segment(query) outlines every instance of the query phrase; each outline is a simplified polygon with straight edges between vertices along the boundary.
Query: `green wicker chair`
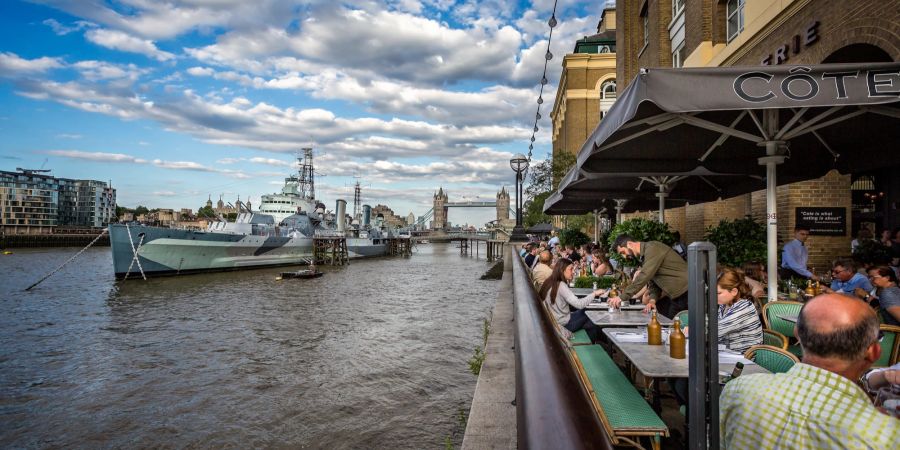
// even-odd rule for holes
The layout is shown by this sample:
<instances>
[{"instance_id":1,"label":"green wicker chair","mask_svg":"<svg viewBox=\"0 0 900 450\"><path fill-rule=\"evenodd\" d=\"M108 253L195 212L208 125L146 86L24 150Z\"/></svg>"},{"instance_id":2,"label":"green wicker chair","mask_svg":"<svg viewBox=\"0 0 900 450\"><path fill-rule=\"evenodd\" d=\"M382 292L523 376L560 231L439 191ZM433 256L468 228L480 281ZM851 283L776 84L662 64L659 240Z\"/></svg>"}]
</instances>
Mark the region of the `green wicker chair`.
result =
<instances>
[{"instance_id":1,"label":"green wicker chair","mask_svg":"<svg viewBox=\"0 0 900 450\"><path fill-rule=\"evenodd\" d=\"M788 338L795 338L794 333L795 323L781 318L780 316L787 315L798 315L803 304L799 302L787 301L777 301L768 303L763 306L763 314L764 328L776 331ZM802 350L798 344L788 345L787 350L798 357L802 356Z\"/></svg>"},{"instance_id":2,"label":"green wicker chair","mask_svg":"<svg viewBox=\"0 0 900 450\"><path fill-rule=\"evenodd\" d=\"M900 327L882 324L879 329L883 332L883 337L880 342L882 349L882 356L873 365L873 367L885 367L893 365L898 362L898 350L900 350Z\"/></svg>"},{"instance_id":3,"label":"green wicker chair","mask_svg":"<svg viewBox=\"0 0 900 450\"><path fill-rule=\"evenodd\" d=\"M775 347L780 348L787 351L789 342L787 337L780 333L776 331L768 329L763 329L763 344L766 345Z\"/></svg>"},{"instance_id":4,"label":"green wicker chair","mask_svg":"<svg viewBox=\"0 0 900 450\"><path fill-rule=\"evenodd\" d=\"M780 348L767 345L758 345L750 347L745 354L744 357L754 362L760 366L774 373L783 373L788 371L795 364L800 360L794 355Z\"/></svg>"},{"instance_id":5,"label":"green wicker chair","mask_svg":"<svg viewBox=\"0 0 900 450\"><path fill-rule=\"evenodd\" d=\"M682 327L688 326L689 311L688 310L684 310L677 313L676 316L681 321Z\"/></svg>"}]
</instances>

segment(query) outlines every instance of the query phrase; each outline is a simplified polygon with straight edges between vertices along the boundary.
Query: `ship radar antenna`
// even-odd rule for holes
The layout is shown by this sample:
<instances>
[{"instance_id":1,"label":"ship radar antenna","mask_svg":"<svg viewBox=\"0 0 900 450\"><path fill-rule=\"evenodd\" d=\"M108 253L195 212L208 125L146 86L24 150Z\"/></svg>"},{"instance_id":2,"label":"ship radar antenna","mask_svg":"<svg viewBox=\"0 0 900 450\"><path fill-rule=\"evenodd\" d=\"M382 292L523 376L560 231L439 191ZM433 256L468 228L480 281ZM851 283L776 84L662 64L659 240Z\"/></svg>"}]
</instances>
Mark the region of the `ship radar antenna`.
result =
<instances>
[{"instance_id":1,"label":"ship radar antenna","mask_svg":"<svg viewBox=\"0 0 900 450\"><path fill-rule=\"evenodd\" d=\"M302 148L304 156L301 163L299 184L298 186L300 194L304 199L315 200L314 168L313 161L313 148Z\"/></svg>"}]
</instances>

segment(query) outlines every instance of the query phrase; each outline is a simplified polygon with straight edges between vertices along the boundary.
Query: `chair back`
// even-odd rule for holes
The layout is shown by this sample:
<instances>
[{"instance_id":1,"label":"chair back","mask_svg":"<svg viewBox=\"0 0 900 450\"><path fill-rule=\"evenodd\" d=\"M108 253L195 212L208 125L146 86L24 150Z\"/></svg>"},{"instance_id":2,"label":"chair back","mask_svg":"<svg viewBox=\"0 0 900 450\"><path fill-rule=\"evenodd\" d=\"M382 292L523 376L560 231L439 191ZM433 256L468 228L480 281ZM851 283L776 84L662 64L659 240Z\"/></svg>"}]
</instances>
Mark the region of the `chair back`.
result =
<instances>
[{"instance_id":1,"label":"chair back","mask_svg":"<svg viewBox=\"0 0 900 450\"><path fill-rule=\"evenodd\" d=\"M788 350L788 338L782 334L776 331L768 329L763 329L763 344L766 345L775 347L780 348L783 350Z\"/></svg>"},{"instance_id":2,"label":"chair back","mask_svg":"<svg viewBox=\"0 0 900 450\"><path fill-rule=\"evenodd\" d=\"M880 329L883 335L880 343L882 350L881 357L873 365L873 367L885 367L893 365L898 362L898 350L900 350L900 337L900 327L889 325L881 324Z\"/></svg>"},{"instance_id":3,"label":"chair back","mask_svg":"<svg viewBox=\"0 0 900 450\"><path fill-rule=\"evenodd\" d=\"M795 364L799 362L798 358L792 354L780 348L766 345L753 346L745 353L744 357L754 362L760 366L774 373L783 373L788 371Z\"/></svg>"},{"instance_id":4,"label":"chair back","mask_svg":"<svg viewBox=\"0 0 900 450\"><path fill-rule=\"evenodd\" d=\"M684 310L679 312L678 312L675 317L676 317L681 321L682 327L687 326L688 322L689 315L689 311L688 310Z\"/></svg>"},{"instance_id":5,"label":"chair back","mask_svg":"<svg viewBox=\"0 0 900 450\"><path fill-rule=\"evenodd\" d=\"M770 329L780 333L787 337L794 337L794 329L795 323L781 318L780 316L787 315L798 316L803 304L799 302L787 301L776 301L767 303L763 307L763 314L764 328Z\"/></svg>"}]
</instances>

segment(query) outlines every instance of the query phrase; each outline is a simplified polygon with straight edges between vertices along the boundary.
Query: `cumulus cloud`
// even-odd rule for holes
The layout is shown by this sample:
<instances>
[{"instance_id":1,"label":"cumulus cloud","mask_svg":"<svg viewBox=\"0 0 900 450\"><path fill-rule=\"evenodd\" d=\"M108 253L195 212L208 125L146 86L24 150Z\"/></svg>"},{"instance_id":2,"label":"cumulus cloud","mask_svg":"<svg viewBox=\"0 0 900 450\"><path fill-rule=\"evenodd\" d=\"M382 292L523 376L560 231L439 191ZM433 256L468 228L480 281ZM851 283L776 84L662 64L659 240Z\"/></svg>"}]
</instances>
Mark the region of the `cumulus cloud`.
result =
<instances>
[{"instance_id":1,"label":"cumulus cloud","mask_svg":"<svg viewBox=\"0 0 900 450\"><path fill-rule=\"evenodd\" d=\"M200 163L189 161L169 161L158 159L149 160L122 153L94 152L89 152L77 150L47 150L46 154L72 159L111 163L119 163L146 164L165 169L216 173L235 178L242 179L252 178L251 176L241 171L209 167Z\"/></svg>"},{"instance_id":2,"label":"cumulus cloud","mask_svg":"<svg viewBox=\"0 0 900 450\"><path fill-rule=\"evenodd\" d=\"M108 48L121 51L141 54L159 61L167 61L175 58L174 54L160 50L156 46L153 41L135 37L121 31L105 29L93 29L85 32L85 38L98 45Z\"/></svg>"},{"instance_id":3,"label":"cumulus cloud","mask_svg":"<svg viewBox=\"0 0 900 450\"><path fill-rule=\"evenodd\" d=\"M65 64L60 58L52 57L43 57L32 59L25 59L12 52L2 52L0 55L0 75L10 77L22 75L42 73L52 69L62 68Z\"/></svg>"},{"instance_id":4,"label":"cumulus cloud","mask_svg":"<svg viewBox=\"0 0 900 450\"><path fill-rule=\"evenodd\" d=\"M123 79L133 81L137 80L141 75L149 72L149 70L139 68L133 64L129 64L125 65L93 60L78 61L70 66L80 72L85 79L92 81L119 79Z\"/></svg>"},{"instance_id":5,"label":"cumulus cloud","mask_svg":"<svg viewBox=\"0 0 900 450\"><path fill-rule=\"evenodd\" d=\"M87 28L96 27L96 24L86 21L75 21L73 26L65 25L51 18L43 21L42 23L50 27L54 33L61 36Z\"/></svg>"}]
</instances>

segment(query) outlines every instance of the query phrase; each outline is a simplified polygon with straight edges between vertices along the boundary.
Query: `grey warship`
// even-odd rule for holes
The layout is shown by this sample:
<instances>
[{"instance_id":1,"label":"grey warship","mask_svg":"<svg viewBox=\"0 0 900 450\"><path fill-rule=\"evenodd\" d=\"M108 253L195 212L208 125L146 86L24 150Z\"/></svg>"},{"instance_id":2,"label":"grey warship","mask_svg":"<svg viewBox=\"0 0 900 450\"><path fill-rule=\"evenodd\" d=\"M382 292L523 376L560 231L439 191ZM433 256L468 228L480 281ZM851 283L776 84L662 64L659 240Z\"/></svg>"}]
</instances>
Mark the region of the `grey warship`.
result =
<instances>
[{"instance_id":1,"label":"grey warship","mask_svg":"<svg viewBox=\"0 0 900 450\"><path fill-rule=\"evenodd\" d=\"M389 249L385 239L392 237L392 232L377 221L373 223L369 206L364 204L360 223L353 223L354 219L346 214L346 200L337 200L334 213L326 211L324 204L315 199L314 174L311 149L304 149L304 156L298 159L300 169L297 174L287 177L281 192L262 196L258 209L253 212L247 204L237 204L239 212L235 222L221 220L211 223L206 231L155 227L136 224L110 224L109 233L116 278L169 276L204 272L237 270L262 267L307 264L313 257L313 238L317 236L342 237L346 239L348 255L350 259L385 255Z\"/></svg>"}]
</instances>

